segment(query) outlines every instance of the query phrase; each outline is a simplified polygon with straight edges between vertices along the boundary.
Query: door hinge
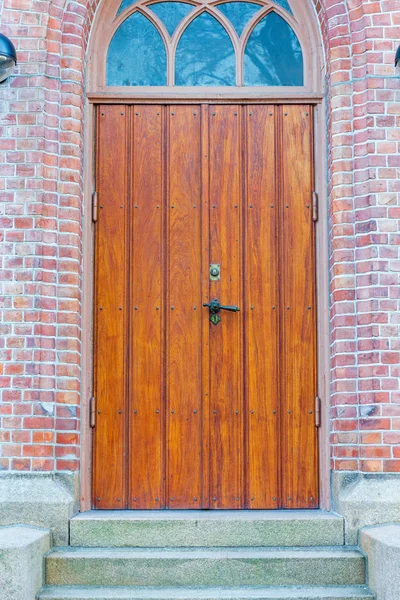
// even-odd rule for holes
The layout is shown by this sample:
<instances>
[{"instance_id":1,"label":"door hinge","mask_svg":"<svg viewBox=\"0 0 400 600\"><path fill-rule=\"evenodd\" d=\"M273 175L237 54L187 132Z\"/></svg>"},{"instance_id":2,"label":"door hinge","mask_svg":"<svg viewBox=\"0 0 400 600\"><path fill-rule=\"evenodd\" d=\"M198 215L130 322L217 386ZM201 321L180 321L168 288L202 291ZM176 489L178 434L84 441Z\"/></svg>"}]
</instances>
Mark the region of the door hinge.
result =
<instances>
[{"instance_id":1,"label":"door hinge","mask_svg":"<svg viewBox=\"0 0 400 600\"><path fill-rule=\"evenodd\" d=\"M321 398L318 396L316 396L315 401L315 425L316 427L320 427L321 425Z\"/></svg>"},{"instance_id":2,"label":"door hinge","mask_svg":"<svg viewBox=\"0 0 400 600\"><path fill-rule=\"evenodd\" d=\"M93 191L92 196L92 220L93 222L97 222L98 214L98 205L97 192L95 191Z\"/></svg>"},{"instance_id":3,"label":"door hinge","mask_svg":"<svg viewBox=\"0 0 400 600\"><path fill-rule=\"evenodd\" d=\"M96 423L96 415L95 398L91 396L89 404L90 422L90 427L94 428Z\"/></svg>"},{"instance_id":4,"label":"door hinge","mask_svg":"<svg viewBox=\"0 0 400 600\"><path fill-rule=\"evenodd\" d=\"M313 205L312 203L313 209L313 220L314 222L318 221L318 196L317 192L314 191L313 194Z\"/></svg>"}]
</instances>

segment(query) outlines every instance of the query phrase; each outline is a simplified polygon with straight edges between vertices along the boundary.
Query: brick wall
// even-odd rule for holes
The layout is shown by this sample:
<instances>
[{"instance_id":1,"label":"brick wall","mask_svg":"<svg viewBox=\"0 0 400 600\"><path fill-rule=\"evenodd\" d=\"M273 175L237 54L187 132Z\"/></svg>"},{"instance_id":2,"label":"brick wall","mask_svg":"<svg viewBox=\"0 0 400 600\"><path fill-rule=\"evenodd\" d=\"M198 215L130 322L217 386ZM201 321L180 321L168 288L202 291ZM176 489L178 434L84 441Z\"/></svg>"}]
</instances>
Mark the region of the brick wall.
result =
<instances>
[{"instance_id":1,"label":"brick wall","mask_svg":"<svg viewBox=\"0 0 400 600\"><path fill-rule=\"evenodd\" d=\"M400 373L399 314L399 203L400 79L394 77L394 56L400 40L400 5L397 0L365 1L350 1L346 2L330 2L326 9L330 63L330 165L330 243L332 394L331 400L332 434L332 469L337 470L359 470L365 472L387 472L400 471L400 399L398 378Z\"/></svg>"},{"instance_id":2,"label":"brick wall","mask_svg":"<svg viewBox=\"0 0 400 600\"><path fill-rule=\"evenodd\" d=\"M6 0L1 11L2 32L11 37L18 51L18 75L2 88L2 106L0 122L0 178L2 240L1 253L2 312L1 385L2 392L0 442L0 468L16 470L61 471L79 469L79 427L81 336L82 201L82 135L84 28L88 10L77 4L29 0Z\"/></svg>"},{"instance_id":3,"label":"brick wall","mask_svg":"<svg viewBox=\"0 0 400 600\"><path fill-rule=\"evenodd\" d=\"M96 7L96 2L60 0L0 0L0 29L15 42L19 61L17 75L0 87L0 282L1 288L0 311L0 470L73 471L79 468L80 436L80 386L82 279L82 187L84 60L90 27ZM315 0L327 61L329 161L332 399L332 468L337 470L400 471L400 343L398 337L399 320L399 207L400 80L393 76L394 53L400 40L400 9L398 0Z\"/></svg>"}]
</instances>

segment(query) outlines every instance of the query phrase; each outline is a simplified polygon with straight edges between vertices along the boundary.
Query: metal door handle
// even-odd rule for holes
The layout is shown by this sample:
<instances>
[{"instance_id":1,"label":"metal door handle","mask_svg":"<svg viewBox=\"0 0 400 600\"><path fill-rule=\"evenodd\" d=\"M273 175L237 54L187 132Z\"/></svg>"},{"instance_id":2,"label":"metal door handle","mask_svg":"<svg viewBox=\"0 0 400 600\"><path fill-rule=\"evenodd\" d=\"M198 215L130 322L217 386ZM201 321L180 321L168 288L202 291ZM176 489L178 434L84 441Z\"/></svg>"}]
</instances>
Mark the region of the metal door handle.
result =
<instances>
[{"instance_id":1,"label":"metal door handle","mask_svg":"<svg viewBox=\"0 0 400 600\"><path fill-rule=\"evenodd\" d=\"M209 308L210 317L210 321L216 326L220 320L218 313L222 310L233 312L240 312L240 308L237 306L225 306L221 305L217 298L208 303L204 303L203 306Z\"/></svg>"}]
</instances>

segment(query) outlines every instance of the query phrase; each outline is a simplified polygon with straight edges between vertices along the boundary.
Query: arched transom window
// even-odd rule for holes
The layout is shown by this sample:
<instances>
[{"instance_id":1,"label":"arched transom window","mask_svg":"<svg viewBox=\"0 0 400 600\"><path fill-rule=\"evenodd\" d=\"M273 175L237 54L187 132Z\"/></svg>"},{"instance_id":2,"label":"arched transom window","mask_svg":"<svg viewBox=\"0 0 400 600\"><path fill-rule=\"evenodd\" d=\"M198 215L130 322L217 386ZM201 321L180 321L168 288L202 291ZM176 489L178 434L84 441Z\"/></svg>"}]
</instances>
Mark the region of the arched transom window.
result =
<instances>
[{"instance_id":1,"label":"arched transom window","mask_svg":"<svg viewBox=\"0 0 400 600\"><path fill-rule=\"evenodd\" d=\"M105 63L106 86L304 86L303 50L297 32L297 24L289 0L216 0L164 1L144 0L138 1L122 0L115 16L112 34L107 51Z\"/></svg>"}]
</instances>

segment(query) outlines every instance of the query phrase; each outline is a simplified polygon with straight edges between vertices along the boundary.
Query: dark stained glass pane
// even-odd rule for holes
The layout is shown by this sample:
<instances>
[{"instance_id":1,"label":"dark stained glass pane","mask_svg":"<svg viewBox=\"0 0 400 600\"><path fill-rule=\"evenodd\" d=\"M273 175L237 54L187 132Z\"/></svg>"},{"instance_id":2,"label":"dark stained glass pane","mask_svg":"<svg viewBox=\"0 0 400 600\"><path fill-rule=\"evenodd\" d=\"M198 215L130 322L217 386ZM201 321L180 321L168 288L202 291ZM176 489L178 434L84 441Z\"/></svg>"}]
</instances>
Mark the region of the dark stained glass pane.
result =
<instances>
[{"instance_id":1,"label":"dark stained glass pane","mask_svg":"<svg viewBox=\"0 0 400 600\"><path fill-rule=\"evenodd\" d=\"M145 17L139 13L133 13L119 27L112 38L107 55L106 76L107 86L157 86L166 85L166 75L167 67L166 52L163 40L153 24Z\"/></svg>"},{"instance_id":2,"label":"dark stained glass pane","mask_svg":"<svg viewBox=\"0 0 400 600\"><path fill-rule=\"evenodd\" d=\"M203 13L194 19L183 33L177 47L175 69L175 85L188 86L235 86L236 79L235 56L233 45L226 31L216 19L207 13Z\"/></svg>"},{"instance_id":3,"label":"dark stained glass pane","mask_svg":"<svg viewBox=\"0 0 400 600\"><path fill-rule=\"evenodd\" d=\"M250 36L245 49L244 62L244 84L256 86L303 86L303 56L298 38L287 22L273 11L257 24Z\"/></svg>"},{"instance_id":4,"label":"dark stained glass pane","mask_svg":"<svg viewBox=\"0 0 400 600\"><path fill-rule=\"evenodd\" d=\"M194 7L193 5L187 3L171 1L166 2L158 2L148 6L159 18L163 23L171 36L180 22Z\"/></svg>"},{"instance_id":5,"label":"dark stained glass pane","mask_svg":"<svg viewBox=\"0 0 400 600\"><path fill-rule=\"evenodd\" d=\"M240 36L244 28L252 17L263 7L255 3L235 1L236 2L228 2L218 5L217 8L229 19L239 36Z\"/></svg>"}]
</instances>

